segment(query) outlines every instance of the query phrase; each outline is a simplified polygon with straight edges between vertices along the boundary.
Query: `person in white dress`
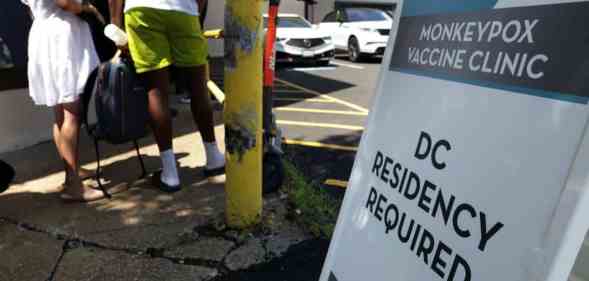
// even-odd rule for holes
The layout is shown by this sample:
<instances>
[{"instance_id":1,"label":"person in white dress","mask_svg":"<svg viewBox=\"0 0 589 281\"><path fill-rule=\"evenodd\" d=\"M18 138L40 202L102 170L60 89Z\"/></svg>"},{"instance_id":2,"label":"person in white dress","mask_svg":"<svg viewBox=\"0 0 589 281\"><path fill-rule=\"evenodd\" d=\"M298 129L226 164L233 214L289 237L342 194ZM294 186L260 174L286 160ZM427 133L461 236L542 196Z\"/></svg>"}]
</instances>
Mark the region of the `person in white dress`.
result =
<instances>
[{"instance_id":1,"label":"person in white dress","mask_svg":"<svg viewBox=\"0 0 589 281\"><path fill-rule=\"evenodd\" d=\"M55 119L53 127L54 140L59 153L64 162L66 178L61 198L68 201L91 201L103 198L102 192L90 188L84 185L80 175L85 173L79 169L78 156L78 144L80 125L80 115L81 111L79 97L83 90L90 73L98 66L99 62L88 24L77 16L82 13L90 13L99 16L98 12L91 5L83 4L75 0L20 0L29 7L34 20L29 34L28 53L28 70L29 92L31 97L36 105L52 107L54 111Z\"/></svg>"}]
</instances>

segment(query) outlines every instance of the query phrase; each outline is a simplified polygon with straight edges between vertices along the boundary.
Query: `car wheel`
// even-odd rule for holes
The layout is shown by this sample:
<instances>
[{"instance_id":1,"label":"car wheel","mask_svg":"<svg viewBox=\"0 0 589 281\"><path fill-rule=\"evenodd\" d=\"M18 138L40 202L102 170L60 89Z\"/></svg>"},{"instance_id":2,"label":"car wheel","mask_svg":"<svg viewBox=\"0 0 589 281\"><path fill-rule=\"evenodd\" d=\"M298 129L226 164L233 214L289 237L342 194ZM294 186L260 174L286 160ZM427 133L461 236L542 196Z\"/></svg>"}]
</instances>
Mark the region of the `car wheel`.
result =
<instances>
[{"instance_id":1,"label":"car wheel","mask_svg":"<svg viewBox=\"0 0 589 281\"><path fill-rule=\"evenodd\" d=\"M352 36L349 40L348 45L348 54L349 60L353 62L357 62L360 61L361 57L361 54L357 38Z\"/></svg>"}]
</instances>

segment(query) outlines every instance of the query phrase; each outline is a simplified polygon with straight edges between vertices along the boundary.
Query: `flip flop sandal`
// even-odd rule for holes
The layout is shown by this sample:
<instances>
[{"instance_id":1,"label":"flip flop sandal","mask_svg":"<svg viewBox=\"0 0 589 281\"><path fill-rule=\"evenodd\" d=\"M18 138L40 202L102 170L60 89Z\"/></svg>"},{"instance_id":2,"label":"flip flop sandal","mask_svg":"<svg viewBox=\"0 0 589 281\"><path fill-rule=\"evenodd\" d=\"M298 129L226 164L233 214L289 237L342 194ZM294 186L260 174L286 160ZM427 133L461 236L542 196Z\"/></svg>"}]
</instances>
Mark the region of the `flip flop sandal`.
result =
<instances>
[{"instance_id":1,"label":"flip flop sandal","mask_svg":"<svg viewBox=\"0 0 589 281\"><path fill-rule=\"evenodd\" d=\"M85 180L89 179L94 178L96 177L96 173L95 170L91 170L82 168L80 168L78 173L81 180Z\"/></svg>"},{"instance_id":2,"label":"flip flop sandal","mask_svg":"<svg viewBox=\"0 0 589 281\"><path fill-rule=\"evenodd\" d=\"M96 176L96 172L92 170L81 168L79 170L79 176L81 181L84 181L90 179L94 179ZM63 184L62 182L62 187L67 185L67 183L65 181Z\"/></svg>"},{"instance_id":3,"label":"flip flop sandal","mask_svg":"<svg viewBox=\"0 0 589 281\"><path fill-rule=\"evenodd\" d=\"M213 184L221 183L225 182L226 177L225 176L225 166L222 166L218 168L208 169L205 168L203 172L204 175L210 183L215 183Z\"/></svg>"},{"instance_id":4,"label":"flip flop sandal","mask_svg":"<svg viewBox=\"0 0 589 281\"><path fill-rule=\"evenodd\" d=\"M112 195L127 191L130 188L128 183L124 182L117 184L112 186L106 187L106 192L107 190L108 194ZM102 191L99 186L92 186L91 189Z\"/></svg>"},{"instance_id":5,"label":"flip flop sandal","mask_svg":"<svg viewBox=\"0 0 589 281\"><path fill-rule=\"evenodd\" d=\"M154 186L158 188L162 191L169 193L173 193L181 190L181 186L179 185L172 186L165 183L161 181L161 175L162 171L160 170L155 172L154 172L151 177L151 181Z\"/></svg>"},{"instance_id":6,"label":"flip flop sandal","mask_svg":"<svg viewBox=\"0 0 589 281\"><path fill-rule=\"evenodd\" d=\"M94 195L88 195L88 191L87 191L83 193L79 195L81 196L74 196L63 191L60 195L60 199L67 203L75 203L73 202L81 203L85 203L99 200L104 199L106 198L102 191L98 191L91 188L84 186L86 187L83 188L92 190L93 194Z\"/></svg>"},{"instance_id":7,"label":"flip flop sandal","mask_svg":"<svg viewBox=\"0 0 589 281\"><path fill-rule=\"evenodd\" d=\"M211 169L207 169L205 168L203 172L206 178L207 177L212 177L222 175L226 174L225 173L225 167L223 164L223 166L216 168Z\"/></svg>"}]
</instances>

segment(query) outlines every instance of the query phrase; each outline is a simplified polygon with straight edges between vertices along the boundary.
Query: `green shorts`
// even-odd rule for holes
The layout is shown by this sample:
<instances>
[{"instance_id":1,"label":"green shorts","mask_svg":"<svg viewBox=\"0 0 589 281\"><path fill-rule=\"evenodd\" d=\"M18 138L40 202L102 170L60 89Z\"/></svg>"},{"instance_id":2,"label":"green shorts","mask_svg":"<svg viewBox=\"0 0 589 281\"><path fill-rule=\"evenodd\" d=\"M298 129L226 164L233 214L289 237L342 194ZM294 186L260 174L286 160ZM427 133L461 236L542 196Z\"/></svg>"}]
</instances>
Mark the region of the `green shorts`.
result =
<instances>
[{"instance_id":1,"label":"green shorts","mask_svg":"<svg viewBox=\"0 0 589 281\"><path fill-rule=\"evenodd\" d=\"M181 12L140 7L132 9L125 13L125 21L126 31L128 35L129 49L135 65L137 73L142 73L162 69L171 65L182 67L191 67L204 65L207 63L208 49L207 41L203 35L198 17Z\"/></svg>"}]
</instances>

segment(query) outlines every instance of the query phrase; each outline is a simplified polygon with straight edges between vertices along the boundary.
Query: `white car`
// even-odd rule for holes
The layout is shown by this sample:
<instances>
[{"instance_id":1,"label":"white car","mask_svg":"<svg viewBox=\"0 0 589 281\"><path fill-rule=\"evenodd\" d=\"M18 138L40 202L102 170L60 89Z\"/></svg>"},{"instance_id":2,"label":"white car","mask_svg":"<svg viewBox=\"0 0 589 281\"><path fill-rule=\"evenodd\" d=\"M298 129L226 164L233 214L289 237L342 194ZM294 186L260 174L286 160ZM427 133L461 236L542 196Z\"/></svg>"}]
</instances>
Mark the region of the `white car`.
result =
<instances>
[{"instance_id":1,"label":"white car","mask_svg":"<svg viewBox=\"0 0 589 281\"><path fill-rule=\"evenodd\" d=\"M277 20L277 33L275 46L276 50L276 62L314 62L320 65L329 65L330 61L335 55L335 51L331 36L327 33L321 31L314 27L305 19L295 14L279 14ZM264 28L267 28L268 15L264 15Z\"/></svg>"},{"instance_id":2,"label":"white car","mask_svg":"<svg viewBox=\"0 0 589 281\"><path fill-rule=\"evenodd\" d=\"M367 56L375 56L384 54L393 22L392 18L389 14L382 10L371 8L357 8L340 8L326 15L322 22L318 25L320 30L332 35L334 44L337 50L346 50L350 60L355 62Z\"/></svg>"}]
</instances>

